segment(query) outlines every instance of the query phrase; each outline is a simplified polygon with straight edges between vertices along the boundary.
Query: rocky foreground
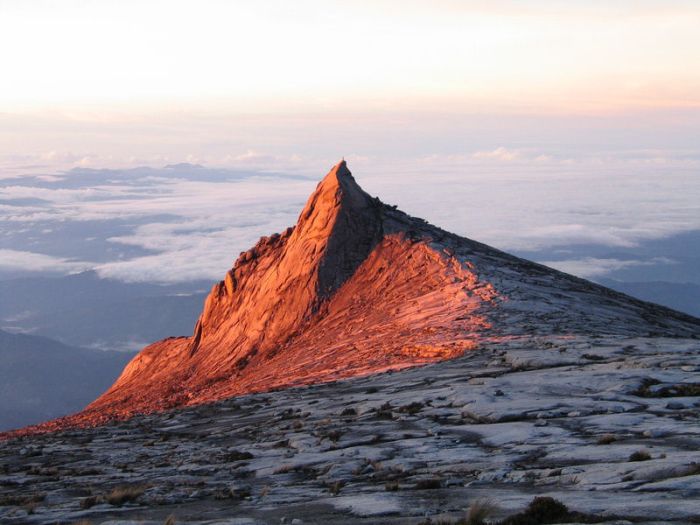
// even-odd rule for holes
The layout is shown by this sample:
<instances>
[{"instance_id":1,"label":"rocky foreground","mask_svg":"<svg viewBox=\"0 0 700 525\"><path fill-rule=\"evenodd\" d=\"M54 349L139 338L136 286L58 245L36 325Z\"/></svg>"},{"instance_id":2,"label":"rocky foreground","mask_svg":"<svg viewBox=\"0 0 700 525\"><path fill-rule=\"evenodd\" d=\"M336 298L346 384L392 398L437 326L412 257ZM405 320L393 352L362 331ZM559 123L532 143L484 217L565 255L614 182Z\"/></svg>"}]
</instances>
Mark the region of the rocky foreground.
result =
<instances>
[{"instance_id":1,"label":"rocky foreground","mask_svg":"<svg viewBox=\"0 0 700 525\"><path fill-rule=\"evenodd\" d=\"M171 515L175 523L275 524L283 523L353 523L392 524L449 523L463 516L469 505L490 501L492 522L523 510L534 496L550 496L567 505L572 513L560 521L700 523L700 343L697 339L547 336L488 343L454 360L413 369L326 384L245 396L166 413L156 413L102 427L13 439L0 444L0 520L3 524L38 523L162 523Z\"/></svg>"}]
</instances>

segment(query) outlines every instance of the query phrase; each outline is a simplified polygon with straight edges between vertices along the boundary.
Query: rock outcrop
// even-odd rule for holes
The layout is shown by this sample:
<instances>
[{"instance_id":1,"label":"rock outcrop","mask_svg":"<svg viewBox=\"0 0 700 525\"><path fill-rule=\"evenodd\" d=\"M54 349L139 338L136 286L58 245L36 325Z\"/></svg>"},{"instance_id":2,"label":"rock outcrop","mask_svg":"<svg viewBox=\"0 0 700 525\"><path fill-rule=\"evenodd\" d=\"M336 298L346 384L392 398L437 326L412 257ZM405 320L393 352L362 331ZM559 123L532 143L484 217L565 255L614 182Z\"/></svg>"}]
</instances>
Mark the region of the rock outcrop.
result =
<instances>
[{"instance_id":1,"label":"rock outcrop","mask_svg":"<svg viewBox=\"0 0 700 525\"><path fill-rule=\"evenodd\" d=\"M217 400L234 395L326 381L407 367L457 357L482 342L532 335L568 334L693 336L700 333L700 320L665 308L646 303L447 232L408 215L368 195L358 185L343 161L333 168L310 197L295 227L263 239L240 256L223 281L213 286L191 337L167 339L148 346L130 363L113 386L79 415L48 423L31 431L49 430L70 425L90 425L141 413Z\"/></svg>"}]
</instances>

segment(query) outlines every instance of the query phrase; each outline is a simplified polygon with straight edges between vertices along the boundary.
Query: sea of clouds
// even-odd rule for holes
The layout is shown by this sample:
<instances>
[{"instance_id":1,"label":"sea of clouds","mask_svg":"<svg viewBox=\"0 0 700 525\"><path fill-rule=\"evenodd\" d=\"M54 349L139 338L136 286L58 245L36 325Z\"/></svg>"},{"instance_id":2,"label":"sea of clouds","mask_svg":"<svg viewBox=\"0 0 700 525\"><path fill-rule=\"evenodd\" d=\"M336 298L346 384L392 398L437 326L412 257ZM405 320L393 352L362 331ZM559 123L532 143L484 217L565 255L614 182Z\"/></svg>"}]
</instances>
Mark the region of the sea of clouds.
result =
<instances>
[{"instance_id":1,"label":"sea of clouds","mask_svg":"<svg viewBox=\"0 0 700 525\"><path fill-rule=\"evenodd\" d=\"M192 164L120 169L77 168L58 170L38 165L3 170L0 180L0 275L11 276L35 272L62 274L94 269L102 276L126 281L181 282L199 279L220 279L240 251L247 249L259 238L294 224L306 199L333 161L274 158L252 153L240 156L235 167L209 167ZM372 195L449 230L515 253L536 253L540 261L584 277L599 277L627 267L674 265L674 259L661 254L625 258L592 256L566 251L573 245L595 245L623 251L652 240L700 230L699 159L691 155L668 157L654 151L572 158L533 149L499 147L454 155L378 158L348 155L349 165L359 183Z\"/></svg>"}]
</instances>

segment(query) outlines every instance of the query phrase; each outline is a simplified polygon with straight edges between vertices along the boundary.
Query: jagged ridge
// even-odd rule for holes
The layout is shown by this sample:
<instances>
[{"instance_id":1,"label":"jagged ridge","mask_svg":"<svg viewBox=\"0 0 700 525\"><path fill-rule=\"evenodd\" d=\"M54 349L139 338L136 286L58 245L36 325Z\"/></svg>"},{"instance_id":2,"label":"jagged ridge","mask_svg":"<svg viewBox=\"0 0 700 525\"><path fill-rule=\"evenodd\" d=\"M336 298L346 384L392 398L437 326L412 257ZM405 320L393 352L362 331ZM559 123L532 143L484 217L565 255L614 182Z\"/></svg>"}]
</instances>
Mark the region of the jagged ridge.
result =
<instances>
[{"instance_id":1,"label":"jagged ridge","mask_svg":"<svg viewBox=\"0 0 700 525\"><path fill-rule=\"evenodd\" d=\"M254 247L241 255L222 281L211 289L192 337L167 339L146 347L126 368L116 383L81 414L41 427L46 429L75 424L93 424L138 413L209 401L235 395L407 367L457 356L482 341L540 334L596 334L690 336L700 332L700 320L620 294L566 274L509 255L479 243L448 233L370 197L357 184L343 161L322 180L304 208L295 227L260 240Z\"/></svg>"}]
</instances>

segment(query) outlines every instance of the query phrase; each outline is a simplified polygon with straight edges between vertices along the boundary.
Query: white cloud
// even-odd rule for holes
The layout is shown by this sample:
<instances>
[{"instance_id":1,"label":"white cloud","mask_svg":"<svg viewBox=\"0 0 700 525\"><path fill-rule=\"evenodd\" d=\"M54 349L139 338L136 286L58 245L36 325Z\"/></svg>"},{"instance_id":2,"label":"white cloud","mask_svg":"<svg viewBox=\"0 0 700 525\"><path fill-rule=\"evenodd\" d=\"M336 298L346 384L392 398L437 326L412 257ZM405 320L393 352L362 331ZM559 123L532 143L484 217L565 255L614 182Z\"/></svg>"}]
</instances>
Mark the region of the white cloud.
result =
<instances>
[{"instance_id":1,"label":"white cloud","mask_svg":"<svg viewBox=\"0 0 700 525\"><path fill-rule=\"evenodd\" d=\"M72 259L57 257L39 253L8 249L0 249L0 269L5 270L15 270L60 273L75 273L89 269L94 265L88 262L78 261Z\"/></svg>"},{"instance_id":2,"label":"white cloud","mask_svg":"<svg viewBox=\"0 0 700 525\"><path fill-rule=\"evenodd\" d=\"M602 276L614 271L637 266L653 266L661 264L672 264L675 262L666 258L660 257L645 261L635 260L622 260L611 258L600 258L586 257L581 259L577 259L554 261L545 261L541 264L584 278L592 278Z\"/></svg>"},{"instance_id":3,"label":"white cloud","mask_svg":"<svg viewBox=\"0 0 700 525\"><path fill-rule=\"evenodd\" d=\"M541 151L520 150L518 161L500 162L473 158L472 153L389 160L370 156L347 156L358 181L369 193L446 229L506 250L535 250L571 244L591 244L628 248L644 241L700 228L700 201L695 170L643 166L623 158L608 164L582 158L571 164ZM220 279L240 251L249 248L259 236L277 232L294 223L308 195L312 192L318 179L298 179L258 175L235 179L237 171L181 167L174 169L149 169L124 172L113 170L97 174L86 187L64 187L66 182L44 183L40 188L25 180L0 188L0 199L43 199L44 205L0 206L0 218L9 230L37 237L48 225L86 221L105 221L105 232L113 220L133 222L132 231L111 235L107 240L115 246L113 260L97 267L101 275L127 280L159 280ZM596 275L618 263L589 261L576 265L575 272ZM152 253L128 260L119 260L120 246L138 247ZM68 272L81 264L60 258L54 267ZM253 151L241 154L241 160L265 163L264 156ZM329 166L321 164L315 173L319 178ZM60 174L70 182L74 172ZM554 160L537 160L542 154Z\"/></svg>"},{"instance_id":4,"label":"white cloud","mask_svg":"<svg viewBox=\"0 0 700 525\"><path fill-rule=\"evenodd\" d=\"M488 151L478 151L472 154L473 159L486 159L500 161L512 161L520 158L520 153L517 151L510 150L504 147L499 147L495 149Z\"/></svg>"}]
</instances>

